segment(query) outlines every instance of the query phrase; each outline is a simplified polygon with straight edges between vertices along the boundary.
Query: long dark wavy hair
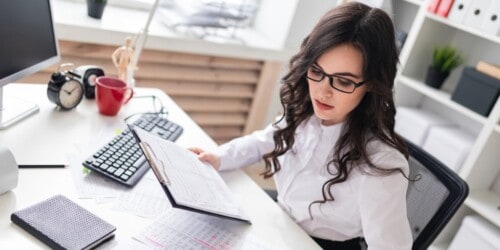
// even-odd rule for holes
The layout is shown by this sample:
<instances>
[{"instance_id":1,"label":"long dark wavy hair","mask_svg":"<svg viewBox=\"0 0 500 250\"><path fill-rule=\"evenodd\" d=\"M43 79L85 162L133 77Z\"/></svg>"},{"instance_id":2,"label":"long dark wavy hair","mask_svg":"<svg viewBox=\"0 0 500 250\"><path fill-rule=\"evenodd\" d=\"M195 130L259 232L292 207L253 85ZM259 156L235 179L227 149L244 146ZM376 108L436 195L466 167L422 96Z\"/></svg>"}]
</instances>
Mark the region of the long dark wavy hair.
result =
<instances>
[{"instance_id":1,"label":"long dark wavy hair","mask_svg":"<svg viewBox=\"0 0 500 250\"><path fill-rule=\"evenodd\" d=\"M397 69L398 55L395 43L395 36L393 24L389 16L382 10L354 2L348 2L331 10L324 15L304 40L298 53L292 57L289 63L290 71L283 77L280 92L281 103L284 111L280 121L285 118L286 126L275 131L273 137L275 147L273 151L264 155L265 170L262 174L265 178L269 178L282 168L277 158L291 149L295 141L295 132L298 126L312 116L314 112L305 75L309 67L324 53L331 48L344 44L350 44L359 50L363 56L363 75L367 82L367 91L360 103L348 116L344 124L342 133L334 148L333 158L327 163L327 170L333 177L323 184L322 190L323 200L311 202L309 209L313 203L323 203L334 200L331 191L332 185L346 181L351 170L362 163L366 164L378 174L387 175L399 172L406 176L400 168L390 169L377 167L370 160L367 153L366 146L371 139L379 140L396 149L408 158L408 152L405 143L394 131L396 109L393 98L393 86ZM367 169L361 169L365 174Z\"/></svg>"}]
</instances>

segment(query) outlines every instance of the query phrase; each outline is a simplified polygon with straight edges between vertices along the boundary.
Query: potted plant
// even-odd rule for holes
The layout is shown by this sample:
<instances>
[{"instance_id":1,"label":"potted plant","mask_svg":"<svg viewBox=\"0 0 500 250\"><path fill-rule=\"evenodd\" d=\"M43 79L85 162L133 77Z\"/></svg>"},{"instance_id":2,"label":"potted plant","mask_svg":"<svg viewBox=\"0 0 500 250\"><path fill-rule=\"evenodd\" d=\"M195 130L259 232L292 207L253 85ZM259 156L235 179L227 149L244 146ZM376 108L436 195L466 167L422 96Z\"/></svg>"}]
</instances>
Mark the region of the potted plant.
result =
<instances>
[{"instance_id":1,"label":"potted plant","mask_svg":"<svg viewBox=\"0 0 500 250\"><path fill-rule=\"evenodd\" d=\"M87 0L87 6L88 16L98 19L100 19L101 18L105 7L107 2L107 0Z\"/></svg>"},{"instance_id":2,"label":"potted plant","mask_svg":"<svg viewBox=\"0 0 500 250\"><path fill-rule=\"evenodd\" d=\"M464 59L460 52L456 48L451 45L446 45L436 47L433 52L432 64L429 66L425 82L428 85L435 88L440 88L452 70L458 66L463 63Z\"/></svg>"}]
</instances>

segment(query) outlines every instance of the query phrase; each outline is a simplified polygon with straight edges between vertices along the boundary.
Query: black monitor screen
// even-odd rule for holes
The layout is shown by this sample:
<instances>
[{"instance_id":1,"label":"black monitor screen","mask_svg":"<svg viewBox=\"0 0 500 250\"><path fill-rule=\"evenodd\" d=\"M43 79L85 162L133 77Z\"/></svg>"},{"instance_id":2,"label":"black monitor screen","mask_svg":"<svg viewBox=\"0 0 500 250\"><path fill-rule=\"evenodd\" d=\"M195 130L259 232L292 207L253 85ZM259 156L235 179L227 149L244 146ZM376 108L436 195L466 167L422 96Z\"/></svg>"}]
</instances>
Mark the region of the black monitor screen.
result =
<instances>
[{"instance_id":1,"label":"black monitor screen","mask_svg":"<svg viewBox=\"0 0 500 250\"><path fill-rule=\"evenodd\" d=\"M0 0L0 7L0 80L27 68L42 62L50 58L57 56L57 47L54 34L49 0Z\"/></svg>"}]
</instances>

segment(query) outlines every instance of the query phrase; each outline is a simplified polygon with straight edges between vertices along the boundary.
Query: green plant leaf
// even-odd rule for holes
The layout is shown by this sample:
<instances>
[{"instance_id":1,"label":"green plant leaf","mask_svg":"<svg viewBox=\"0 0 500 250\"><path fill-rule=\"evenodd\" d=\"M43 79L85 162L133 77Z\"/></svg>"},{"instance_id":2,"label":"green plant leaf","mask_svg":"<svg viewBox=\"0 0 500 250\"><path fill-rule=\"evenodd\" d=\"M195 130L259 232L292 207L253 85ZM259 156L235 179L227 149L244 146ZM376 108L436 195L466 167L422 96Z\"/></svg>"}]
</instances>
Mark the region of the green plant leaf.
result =
<instances>
[{"instance_id":1,"label":"green plant leaf","mask_svg":"<svg viewBox=\"0 0 500 250\"><path fill-rule=\"evenodd\" d=\"M449 72L464 62L463 56L461 54L456 48L451 45L445 45L443 46L438 46L434 48L432 62L432 67L437 70L441 72Z\"/></svg>"}]
</instances>

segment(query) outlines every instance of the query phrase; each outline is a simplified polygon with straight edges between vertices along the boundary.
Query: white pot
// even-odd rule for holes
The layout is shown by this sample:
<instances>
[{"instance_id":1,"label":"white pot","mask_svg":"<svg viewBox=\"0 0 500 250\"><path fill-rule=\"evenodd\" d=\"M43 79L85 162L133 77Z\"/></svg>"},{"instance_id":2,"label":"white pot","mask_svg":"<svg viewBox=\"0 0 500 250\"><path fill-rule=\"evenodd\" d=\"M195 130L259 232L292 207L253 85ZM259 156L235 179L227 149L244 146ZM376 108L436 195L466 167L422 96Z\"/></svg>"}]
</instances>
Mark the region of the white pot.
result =
<instances>
[{"instance_id":1,"label":"white pot","mask_svg":"<svg viewBox=\"0 0 500 250\"><path fill-rule=\"evenodd\" d=\"M16 187L18 182L18 166L13 155L7 147L0 145L0 195Z\"/></svg>"}]
</instances>

